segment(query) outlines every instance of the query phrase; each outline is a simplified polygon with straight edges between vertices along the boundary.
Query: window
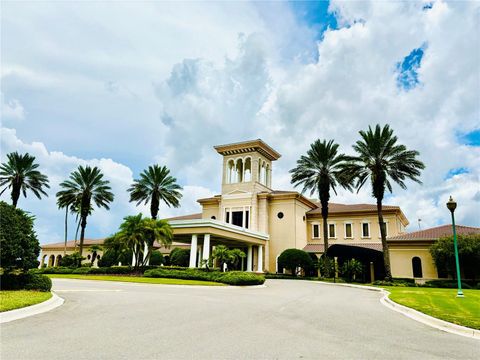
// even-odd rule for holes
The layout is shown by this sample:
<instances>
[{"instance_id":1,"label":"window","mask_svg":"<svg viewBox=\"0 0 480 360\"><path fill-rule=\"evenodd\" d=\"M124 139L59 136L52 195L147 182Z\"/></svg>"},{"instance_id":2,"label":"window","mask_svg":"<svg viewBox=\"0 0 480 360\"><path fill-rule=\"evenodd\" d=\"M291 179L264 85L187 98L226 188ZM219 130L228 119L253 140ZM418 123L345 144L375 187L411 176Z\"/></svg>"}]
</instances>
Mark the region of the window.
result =
<instances>
[{"instance_id":1,"label":"window","mask_svg":"<svg viewBox=\"0 0 480 360\"><path fill-rule=\"evenodd\" d=\"M211 216L211 219L215 220L217 218L215 216Z\"/></svg>"},{"instance_id":2,"label":"window","mask_svg":"<svg viewBox=\"0 0 480 360\"><path fill-rule=\"evenodd\" d=\"M277 216L280 220L281 219L284 217L284 213L282 212L278 212Z\"/></svg>"},{"instance_id":3,"label":"window","mask_svg":"<svg viewBox=\"0 0 480 360\"><path fill-rule=\"evenodd\" d=\"M329 224L329 228L328 226L329 232L329 238L335 238L336 236L336 229L335 224Z\"/></svg>"},{"instance_id":4,"label":"window","mask_svg":"<svg viewBox=\"0 0 480 360\"><path fill-rule=\"evenodd\" d=\"M367 238L371 237L370 236L370 224L366 222L362 223L362 237Z\"/></svg>"},{"instance_id":5,"label":"window","mask_svg":"<svg viewBox=\"0 0 480 360\"><path fill-rule=\"evenodd\" d=\"M245 213L245 228L247 228L248 230L249 226L249 212L248 209Z\"/></svg>"},{"instance_id":6,"label":"window","mask_svg":"<svg viewBox=\"0 0 480 360\"><path fill-rule=\"evenodd\" d=\"M232 224L238 226L243 227L243 211L233 211L232 214Z\"/></svg>"},{"instance_id":7,"label":"window","mask_svg":"<svg viewBox=\"0 0 480 360\"><path fill-rule=\"evenodd\" d=\"M412 258L412 263L413 277L416 278L421 278L423 277L421 260L418 256Z\"/></svg>"},{"instance_id":8,"label":"window","mask_svg":"<svg viewBox=\"0 0 480 360\"><path fill-rule=\"evenodd\" d=\"M319 226L320 228L319 224L313 224L312 227L313 238L319 238L319 230L320 232Z\"/></svg>"},{"instance_id":9,"label":"window","mask_svg":"<svg viewBox=\"0 0 480 360\"><path fill-rule=\"evenodd\" d=\"M230 213L227 209L226 214L225 220L226 218L226 223L230 223Z\"/></svg>"},{"instance_id":10,"label":"window","mask_svg":"<svg viewBox=\"0 0 480 360\"><path fill-rule=\"evenodd\" d=\"M345 238L351 238L353 237L352 232L352 224L350 223L345 223Z\"/></svg>"}]
</instances>

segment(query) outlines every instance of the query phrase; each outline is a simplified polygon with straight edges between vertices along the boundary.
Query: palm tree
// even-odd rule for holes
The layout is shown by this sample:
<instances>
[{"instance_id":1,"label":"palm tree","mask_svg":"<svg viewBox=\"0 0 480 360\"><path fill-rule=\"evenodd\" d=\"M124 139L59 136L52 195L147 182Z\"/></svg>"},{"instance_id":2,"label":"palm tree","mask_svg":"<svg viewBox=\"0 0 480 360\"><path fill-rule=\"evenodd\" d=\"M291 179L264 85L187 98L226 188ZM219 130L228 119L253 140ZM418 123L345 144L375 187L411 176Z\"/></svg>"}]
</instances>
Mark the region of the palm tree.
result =
<instances>
[{"instance_id":1,"label":"palm tree","mask_svg":"<svg viewBox=\"0 0 480 360\"><path fill-rule=\"evenodd\" d=\"M150 256L153 250L153 246L155 241L165 246L169 246L172 242L173 238L173 233L172 229L169 224L167 220L160 220L144 218L142 221L142 231L144 232L144 236L145 244L147 245L146 252L143 257L143 261L142 265L146 265L150 258Z\"/></svg>"},{"instance_id":2,"label":"palm tree","mask_svg":"<svg viewBox=\"0 0 480 360\"><path fill-rule=\"evenodd\" d=\"M231 251L224 245L217 245L213 251L212 253L212 257L220 262L220 267L221 271L224 271L224 264L227 263L234 261L235 259L234 260L235 255L233 255Z\"/></svg>"},{"instance_id":3,"label":"palm tree","mask_svg":"<svg viewBox=\"0 0 480 360\"><path fill-rule=\"evenodd\" d=\"M89 249L92 254L91 257L91 266L93 266L96 258L98 257L98 251L100 251L102 250L102 246L98 245L99 244L95 244L91 246L90 247Z\"/></svg>"},{"instance_id":4,"label":"palm tree","mask_svg":"<svg viewBox=\"0 0 480 360\"><path fill-rule=\"evenodd\" d=\"M296 186L303 185L302 193L310 189L310 195L317 191L320 199L323 224L324 256L325 260L328 249L328 225L327 221L328 215L328 205L330 197L330 188L336 193L337 184L346 188L350 188L349 182L346 179L341 170L345 160L345 155L338 153L339 145L330 140L329 141L317 139L311 146L306 155L302 155L297 162L297 166L289 171L292 175L291 183ZM324 276L329 277L328 265L327 270Z\"/></svg>"},{"instance_id":5,"label":"palm tree","mask_svg":"<svg viewBox=\"0 0 480 360\"><path fill-rule=\"evenodd\" d=\"M425 165L416 158L420 152L409 150L403 145L397 144L397 137L393 135L393 131L387 124L382 128L378 123L374 130L369 126L368 131L360 131L361 139L352 147L359 156L351 156L347 157L347 162L343 166L344 175L348 177L348 181L355 182L354 187L359 191L366 182L370 179L372 190L372 195L376 198L379 223L382 243L386 280L391 281L392 277L391 272L388 245L386 241L386 231L382 211L382 203L386 188L391 194L392 188L391 180L397 184L403 189L406 189L405 180L410 179L421 184L421 182L418 178L421 174L420 170L424 169Z\"/></svg>"},{"instance_id":6,"label":"palm tree","mask_svg":"<svg viewBox=\"0 0 480 360\"><path fill-rule=\"evenodd\" d=\"M176 183L177 179L170 175L170 171L164 166L154 165L149 167L140 174L140 179L135 179L133 183L128 190L130 194L130 202L137 202L137 206L143 202L146 204L150 201L150 211L152 219L157 219L160 201L162 201L170 207L179 207L179 201L183 195L180 192L183 188Z\"/></svg>"},{"instance_id":7,"label":"palm tree","mask_svg":"<svg viewBox=\"0 0 480 360\"><path fill-rule=\"evenodd\" d=\"M6 190L11 188L11 194L12 204L15 208L21 193L26 197L27 189L33 192L37 198L41 199L41 195L49 196L48 195L43 188L50 188L49 184L48 177L36 169L40 166L35 162L35 157L30 155L27 153L22 155L17 152L7 154L8 161L0 166L0 187L8 184L0 193L1 196Z\"/></svg>"},{"instance_id":8,"label":"palm tree","mask_svg":"<svg viewBox=\"0 0 480 360\"><path fill-rule=\"evenodd\" d=\"M57 202L63 204L73 204L79 207L78 212L80 216L80 224L81 228L79 254L82 255L85 234L85 230L87 223L87 217L91 212L93 203L98 207L102 207L108 210L109 204L113 201L114 196L109 185L109 181L103 179L103 174L98 167L80 166L70 174L69 179L61 183L60 186L63 190L57 192Z\"/></svg>"}]
</instances>

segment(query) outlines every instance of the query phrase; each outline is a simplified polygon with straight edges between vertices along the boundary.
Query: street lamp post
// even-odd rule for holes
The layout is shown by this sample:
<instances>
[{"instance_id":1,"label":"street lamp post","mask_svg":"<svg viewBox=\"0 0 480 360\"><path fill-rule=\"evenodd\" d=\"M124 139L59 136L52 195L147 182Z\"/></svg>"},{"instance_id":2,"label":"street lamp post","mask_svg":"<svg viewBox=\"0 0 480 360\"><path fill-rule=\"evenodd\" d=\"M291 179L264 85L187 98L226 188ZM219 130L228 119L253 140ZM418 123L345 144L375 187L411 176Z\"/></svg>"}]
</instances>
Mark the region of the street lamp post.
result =
<instances>
[{"instance_id":1,"label":"street lamp post","mask_svg":"<svg viewBox=\"0 0 480 360\"><path fill-rule=\"evenodd\" d=\"M456 208L457 204L452 198L451 195L447 204L446 204L451 213L453 230L454 244L455 258L456 266L457 280L458 286L457 293L457 297L464 297L464 295L461 286L461 279L459 261L456 230L454 216L454 212Z\"/></svg>"}]
</instances>

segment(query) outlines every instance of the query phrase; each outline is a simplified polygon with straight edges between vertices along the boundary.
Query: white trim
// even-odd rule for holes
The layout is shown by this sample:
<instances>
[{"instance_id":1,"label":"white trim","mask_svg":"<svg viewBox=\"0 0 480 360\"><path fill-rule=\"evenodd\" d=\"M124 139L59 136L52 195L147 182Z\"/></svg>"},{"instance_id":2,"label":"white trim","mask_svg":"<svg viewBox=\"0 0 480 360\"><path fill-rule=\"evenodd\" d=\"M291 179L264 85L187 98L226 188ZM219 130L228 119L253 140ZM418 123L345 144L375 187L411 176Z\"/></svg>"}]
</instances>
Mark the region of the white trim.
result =
<instances>
[{"instance_id":1,"label":"white trim","mask_svg":"<svg viewBox=\"0 0 480 360\"><path fill-rule=\"evenodd\" d=\"M361 224L360 222L361 230L361 238L364 239L370 239L371 237L371 230L370 221L364 221L362 220ZM363 229L363 225L366 224L368 225L368 236L364 236Z\"/></svg>"},{"instance_id":2,"label":"white trim","mask_svg":"<svg viewBox=\"0 0 480 360\"><path fill-rule=\"evenodd\" d=\"M320 239L321 237L321 232L320 223L311 223L312 236L310 237L313 239ZM316 238L314 235L314 226L318 226L318 235Z\"/></svg>"},{"instance_id":3,"label":"white trim","mask_svg":"<svg viewBox=\"0 0 480 360\"><path fill-rule=\"evenodd\" d=\"M168 222L173 229L178 228L190 228L204 226L209 226L220 230L224 230L235 233L240 234L251 236L257 238L261 240L269 240L269 235L265 233L249 230L251 229L244 229L241 227L225 223L217 220L209 219L193 219L189 220L173 220Z\"/></svg>"},{"instance_id":4,"label":"white trim","mask_svg":"<svg viewBox=\"0 0 480 360\"><path fill-rule=\"evenodd\" d=\"M337 239L337 234L336 223L334 222L329 222L328 225L328 229L327 227L328 233L328 238L331 239ZM334 236L331 236L330 231L330 225L333 225L334 227Z\"/></svg>"}]
</instances>

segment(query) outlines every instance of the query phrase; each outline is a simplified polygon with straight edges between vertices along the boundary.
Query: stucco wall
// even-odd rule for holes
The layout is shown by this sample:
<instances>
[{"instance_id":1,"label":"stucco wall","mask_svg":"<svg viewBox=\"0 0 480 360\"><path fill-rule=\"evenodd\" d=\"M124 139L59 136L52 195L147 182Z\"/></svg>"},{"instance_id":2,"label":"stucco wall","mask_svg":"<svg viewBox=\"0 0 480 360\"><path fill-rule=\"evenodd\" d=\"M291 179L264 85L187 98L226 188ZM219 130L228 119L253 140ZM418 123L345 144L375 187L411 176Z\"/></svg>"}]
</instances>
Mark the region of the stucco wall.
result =
<instances>
[{"instance_id":1,"label":"stucco wall","mask_svg":"<svg viewBox=\"0 0 480 360\"><path fill-rule=\"evenodd\" d=\"M438 279L438 274L434 262L427 245L423 246L408 247L404 246L401 247L397 246L390 246L390 256L392 276L397 277L413 278L412 258L416 256L421 259L422 269L422 279Z\"/></svg>"}]
</instances>

